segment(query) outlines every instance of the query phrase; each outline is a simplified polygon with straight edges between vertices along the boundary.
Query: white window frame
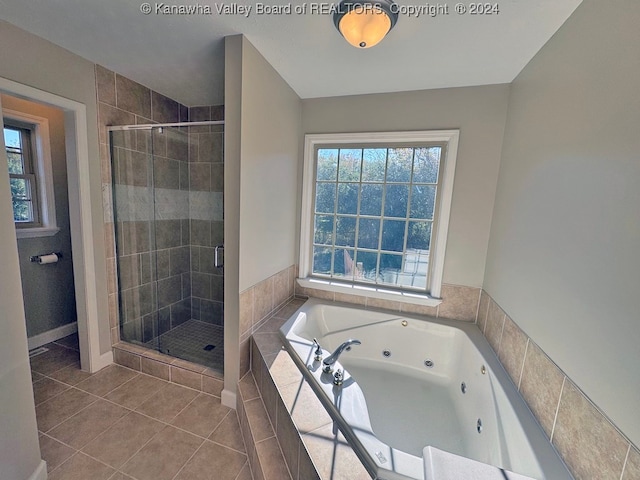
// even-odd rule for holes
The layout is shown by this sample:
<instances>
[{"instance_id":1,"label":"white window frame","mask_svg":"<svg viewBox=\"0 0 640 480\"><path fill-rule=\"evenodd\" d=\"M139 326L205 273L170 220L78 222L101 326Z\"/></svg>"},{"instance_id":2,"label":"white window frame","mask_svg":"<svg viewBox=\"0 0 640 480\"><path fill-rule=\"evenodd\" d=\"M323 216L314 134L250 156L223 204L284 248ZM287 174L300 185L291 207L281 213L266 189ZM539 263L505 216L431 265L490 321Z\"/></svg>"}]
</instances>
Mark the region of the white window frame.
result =
<instances>
[{"instance_id":1,"label":"white window frame","mask_svg":"<svg viewBox=\"0 0 640 480\"><path fill-rule=\"evenodd\" d=\"M301 223L299 272L298 283L303 287L335 292L399 301L407 303L437 306L440 302L447 239L452 198L459 137L459 130L438 130L432 131L379 132L366 133L305 134ZM340 280L312 277L314 206L314 197L316 176L315 156L317 148L324 146L356 145L361 144L387 146L405 143L437 143L447 144L440 166L441 183L437 208L437 223L430 250L429 284L424 293L387 286L369 286Z\"/></svg>"},{"instance_id":2,"label":"white window frame","mask_svg":"<svg viewBox=\"0 0 640 480\"><path fill-rule=\"evenodd\" d=\"M57 227L53 180L48 119L18 111L2 109L3 119L28 124L33 126L32 134L35 147L32 157L33 168L38 186L38 199L40 222L39 226L16 228L17 238L30 238L52 236L58 233L60 229Z\"/></svg>"}]
</instances>

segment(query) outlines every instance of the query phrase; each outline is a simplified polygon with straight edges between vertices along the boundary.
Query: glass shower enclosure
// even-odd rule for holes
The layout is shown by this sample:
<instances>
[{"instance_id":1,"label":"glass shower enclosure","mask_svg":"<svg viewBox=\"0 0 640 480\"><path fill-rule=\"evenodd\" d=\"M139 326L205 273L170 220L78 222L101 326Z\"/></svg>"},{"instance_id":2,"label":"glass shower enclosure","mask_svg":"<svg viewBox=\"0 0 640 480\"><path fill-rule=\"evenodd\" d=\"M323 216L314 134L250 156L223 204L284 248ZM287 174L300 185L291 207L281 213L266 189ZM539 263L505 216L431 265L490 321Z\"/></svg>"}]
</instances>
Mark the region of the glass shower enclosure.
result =
<instances>
[{"instance_id":1,"label":"glass shower enclosure","mask_svg":"<svg viewBox=\"0 0 640 480\"><path fill-rule=\"evenodd\" d=\"M120 339L212 368L222 373L224 353L223 336L224 325L223 210L224 181L223 144L223 122L196 122L190 123L140 126L110 127L113 212L116 241L117 290L119 302Z\"/></svg>"}]
</instances>

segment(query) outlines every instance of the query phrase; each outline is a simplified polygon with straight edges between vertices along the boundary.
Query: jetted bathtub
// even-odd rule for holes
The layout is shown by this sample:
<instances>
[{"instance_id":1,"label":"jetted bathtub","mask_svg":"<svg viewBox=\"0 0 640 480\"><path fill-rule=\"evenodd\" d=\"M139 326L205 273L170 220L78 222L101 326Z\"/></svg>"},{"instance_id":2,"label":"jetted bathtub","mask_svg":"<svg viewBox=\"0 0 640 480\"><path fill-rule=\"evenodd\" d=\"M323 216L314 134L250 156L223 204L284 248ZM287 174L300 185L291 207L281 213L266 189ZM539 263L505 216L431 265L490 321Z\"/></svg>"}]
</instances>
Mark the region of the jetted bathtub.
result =
<instances>
[{"instance_id":1,"label":"jetted bathtub","mask_svg":"<svg viewBox=\"0 0 640 480\"><path fill-rule=\"evenodd\" d=\"M329 412L373 478L388 480L522 480L529 479L564 480L573 478L529 410L489 345L474 324L366 310L346 305L309 299L281 328L288 350ZM344 351L333 368L343 372L343 385L335 386L333 373L323 373L321 361L314 360L314 337L319 342L324 359L349 338L360 340L361 344Z\"/></svg>"}]
</instances>

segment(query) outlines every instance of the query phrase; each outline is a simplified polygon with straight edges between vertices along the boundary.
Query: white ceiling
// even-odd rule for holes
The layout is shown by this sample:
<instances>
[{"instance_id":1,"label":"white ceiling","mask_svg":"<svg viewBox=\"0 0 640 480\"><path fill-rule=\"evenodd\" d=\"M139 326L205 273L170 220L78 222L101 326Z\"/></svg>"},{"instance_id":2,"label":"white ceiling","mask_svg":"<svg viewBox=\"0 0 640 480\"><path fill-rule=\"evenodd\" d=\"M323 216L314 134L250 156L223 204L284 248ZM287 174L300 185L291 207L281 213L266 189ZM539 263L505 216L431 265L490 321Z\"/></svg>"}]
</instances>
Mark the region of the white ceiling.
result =
<instances>
[{"instance_id":1,"label":"white ceiling","mask_svg":"<svg viewBox=\"0 0 640 480\"><path fill-rule=\"evenodd\" d=\"M169 0L164 4L209 6L214 14L178 15L142 14L139 7L144 0L0 0L0 18L143 84L189 106L224 103L224 36L243 33L298 94L306 98L504 83L510 83L523 68L572 13L582 0L498 0L499 15L459 15L454 12L455 1L444 0L439 3L449 7L449 15L411 17L401 14L396 26L382 43L370 49L358 50L345 42L334 27L331 15L322 14L260 15L255 13L256 1L230 0ZM217 9L223 2L227 5L254 5L250 16L217 14ZM396 0L400 6L438 4L421 0ZM294 0L291 5L318 5L327 0L310 1ZM286 4L289 0L261 0L264 5ZM162 3L151 0L152 9Z\"/></svg>"}]
</instances>

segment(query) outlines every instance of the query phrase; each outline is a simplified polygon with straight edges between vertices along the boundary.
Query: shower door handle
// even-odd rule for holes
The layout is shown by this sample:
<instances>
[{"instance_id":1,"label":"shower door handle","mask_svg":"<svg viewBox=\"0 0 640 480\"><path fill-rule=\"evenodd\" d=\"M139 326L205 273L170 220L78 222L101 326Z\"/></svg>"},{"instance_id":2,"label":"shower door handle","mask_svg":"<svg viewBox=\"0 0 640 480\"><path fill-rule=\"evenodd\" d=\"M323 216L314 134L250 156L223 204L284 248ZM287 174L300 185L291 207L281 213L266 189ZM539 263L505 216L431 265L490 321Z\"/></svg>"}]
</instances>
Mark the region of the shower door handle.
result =
<instances>
[{"instance_id":1,"label":"shower door handle","mask_svg":"<svg viewBox=\"0 0 640 480\"><path fill-rule=\"evenodd\" d=\"M223 267L224 263L224 245L221 244L214 247L214 265L217 269Z\"/></svg>"}]
</instances>

